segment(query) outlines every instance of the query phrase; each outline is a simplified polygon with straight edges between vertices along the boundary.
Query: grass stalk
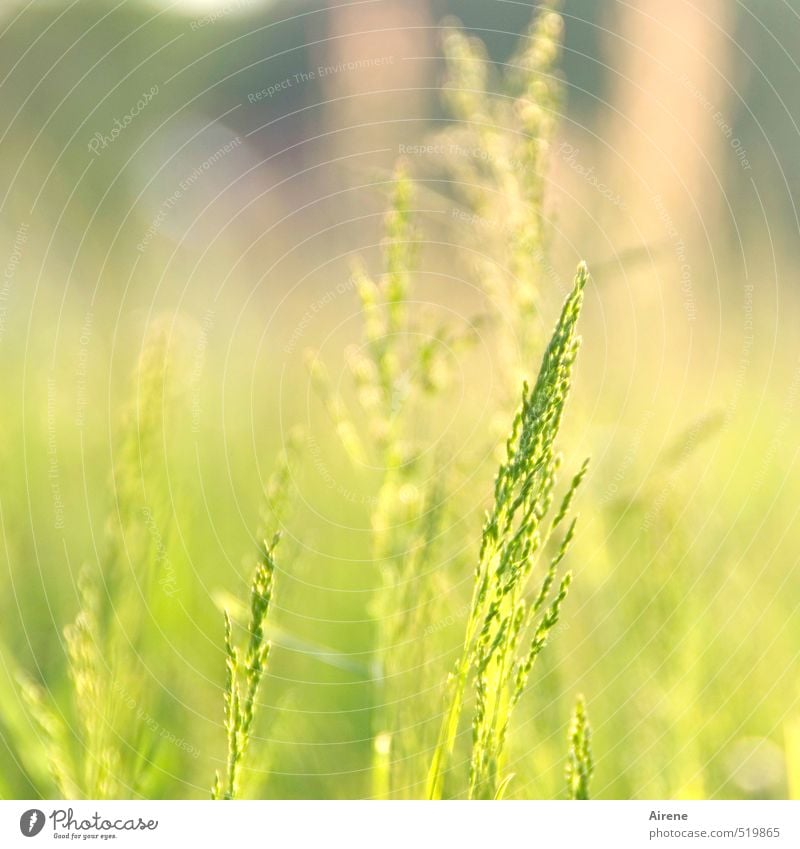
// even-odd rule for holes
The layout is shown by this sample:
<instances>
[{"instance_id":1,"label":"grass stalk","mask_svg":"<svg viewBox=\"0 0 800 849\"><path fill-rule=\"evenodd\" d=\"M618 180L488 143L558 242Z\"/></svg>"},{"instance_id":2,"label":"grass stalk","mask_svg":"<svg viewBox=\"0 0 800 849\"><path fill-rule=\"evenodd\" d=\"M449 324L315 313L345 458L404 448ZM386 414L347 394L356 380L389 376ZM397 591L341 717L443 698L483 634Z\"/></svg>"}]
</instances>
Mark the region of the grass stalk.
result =
<instances>
[{"instance_id":1,"label":"grass stalk","mask_svg":"<svg viewBox=\"0 0 800 849\"><path fill-rule=\"evenodd\" d=\"M594 770L594 766L591 747L591 730L583 696L579 696L576 702L569 729L568 738L569 749L566 773L567 797L572 800L589 800L589 784Z\"/></svg>"},{"instance_id":2,"label":"grass stalk","mask_svg":"<svg viewBox=\"0 0 800 849\"><path fill-rule=\"evenodd\" d=\"M535 592L531 595L533 566L552 539L557 538L587 468L586 462L573 478L550 524L544 522L553 502L556 474L561 460L554 447L572 380L572 371L579 344L576 328L589 271L582 262L546 352L534 387L523 386L522 401L506 443L506 457L495 478L494 503L485 521L462 653L448 681L445 711L427 782L427 797L442 798L445 776L459 728L468 682L474 682L475 705L472 724L472 748L468 794L470 798L494 798L504 781L501 775L510 717L525 688L530 672L556 625L572 579L569 572L562 577L553 596L551 591L575 531L574 519L563 533Z\"/></svg>"},{"instance_id":3,"label":"grass stalk","mask_svg":"<svg viewBox=\"0 0 800 849\"><path fill-rule=\"evenodd\" d=\"M271 644L265 635L265 625L273 597L276 562L273 554L281 536L277 532L272 540L264 542L250 588L250 618L247 644L240 648L234 644L232 620L227 610L224 615L226 663L226 676L223 700L225 726L227 734L227 761L223 777L217 772L212 790L212 800L236 799L240 791L240 777L250 743L260 684L267 667Z\"/></svg>"}]
</instances>

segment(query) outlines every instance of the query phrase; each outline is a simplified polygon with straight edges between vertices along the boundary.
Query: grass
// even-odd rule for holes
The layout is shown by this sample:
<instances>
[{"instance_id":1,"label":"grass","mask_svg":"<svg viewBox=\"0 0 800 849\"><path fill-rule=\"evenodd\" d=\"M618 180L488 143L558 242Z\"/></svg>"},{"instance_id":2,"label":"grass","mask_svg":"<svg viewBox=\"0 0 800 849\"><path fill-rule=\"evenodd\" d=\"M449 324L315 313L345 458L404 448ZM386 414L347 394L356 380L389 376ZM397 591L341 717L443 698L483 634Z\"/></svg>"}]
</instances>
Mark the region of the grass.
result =
<instances>
[{"instance_id":1,"label":"grass","mask_svg":"<svg viewBox=\"0 0 800 849\"><path fill-rule=\"evenodd\" d=\"M503 796L512 777L504 769L512 715L539 655L559 620L571 575L557 576L576 528L567 518L574 493L586 472L586 465L576 474L548 524L559 462L555 447L578 345L575 329L588 272L581 265L532 389L526 383L495 483L494 504L486 520L461 658L447 684L448 701L438 743L434 721L407 720L425 714L429 695L440 689L436 664L427 664L424 634L447 610L442 601L454 576L437 565L450 489L458 483L439 471L454 458L428 450L422 421L433 428L449 389L453 356L478 338L474 331L456 333L451 326L410 310L420 239L414 214L415 184L402 161L390 183L390 200L384 223L383 272L374 279L361 263L351 272L363 316L363 344L347 353L356 409L332 385L325 366L313 350L305 354L311 377L355 475L370 463L381 472L371 511L372 560L382 578L369 604L376 631L372 656L371 795L378 798L442 795L469 683L472 687L472 752L463 788L451 779L447 795L492 798ZM64 635L85 768L77 770L67 740L74 733L31 682L25 686L29 708L47 738L51 772L62 795L107 798L137 791L135 759L118 747L118 703L128 700L149 717L148 693L122 674L124 653L139 650L144 626L124 597L124 558L139 551L146 566L141 576L144 598L150 597L166 563L170 525L158 451L166 429L165 417L181 402L168 388L183 379L175 364L181 354L167 328L157 327L137 369L135 414L123 434L114 482L116 508L109 526L109 546L103 572L82 579L80 614ZM545 249L543 213L544 157L556 95L550 74L557 57L560 22L548 6L539 14L500 96L486 89L488 67L479 44L450 26L445 35L449 97L460 130L493 152L470 201L477 215L503 215L508 223L491 263L478 270L492 310L501 302L516 320L497 337L502 348L520 340L524 357L531 351L540 280L537 259ZM287 519L288 491L299 457L289 446L266 487L267 525L249 592L249 619L242 644L236 640L237 624L225 608L223 714L227 751L224 768L216 770L212 799L239 799L250 759L271 645L268 634L276 571L275 550ZM530 367L521 362L507 374L510 385ZM500 185L511 208L492 206ZM147 535L142 534L137 512L143 502ZM508 262L515 283L497 270ZM545 557L550 562L539 574L533 564Z\"/></svg>"},{"instance_id":2,"label":"grass","mask_svg":"<svg viewBox=\"0 0 800 849\"><path fill-rule=\"evenodd\" d=\"M352 274L360 304L363 326L363 346L350 348L347 357L357 407L351 412L333 389L314 351L307 354L314 383L356 474L369 462L381 472L371 512L372 558L380 572L380 587L371 600L370 612L376 622L376 641L372 661L376 707L373 723L373 796L377 798L417 795L425 777L421 753L427 741L424 727L404 724L403 715L419 710L412 688L425 688L424 644L409 637L426 629L425 617L437 617L435 551L441 532L446 486L437 468L445 462L442 453L431 454L419 436L421 422L431 423L436 414L436 402L449 388L448 351L468 343L464 333L458 335L419 316L410 317L411 290L418 240L413 214L415 188L405 164L400 162L390 184L389 208L384 218L383 272L374 280L361 263L356 263Z\"/></svg>"},{"instance_id":3,"label":"grass","mask_svg":"<svg viewBox=\"0 0 800 849\"><path fill-rule=\"evenodd\" d=\"M543 2L539 6L526 33L519 40L517 49L502 66L490 62L481 39L467 35L455 20L448 22L442 39L446 63L445 100L455 121L435 140L451 153L442 161L442 171L454 189L460 215L477 224L483 249L476 264L477 279L487 296L489 314L498 329L497 344L506 377L506 401L515 404L520 383L537 357L543 340L536 330L541 313L543 294L561 284L549 258L551 235L545 203L545 188L552 159L551 150L562 99L562 83L557 74L564 25L555 2Z\"/></svg>"},{"instance_id":4,"label":"grass","mask_svg":"<svg viewBox=\"0 0 800 849\"><path fill-rule=\"evenodd\" d=\"M68 356L56 362L54 433L66 518L63 534L53 529L50 469L51 435L29 413L42 398L26 399L22 413L10 402L2 460L9 497L2 500L5 614L0 623L0 794L7 798L206 797L215 772L213 797L438 798L780 797L800 794L796 581L790 570L795 497L790 460L769 422L792 422L793 398L764 394L765 415L712 398L697 371L679 371L679 359L647 362L611 281L592 265L597 285L587 288L583 266L570 293L555 268L574 268L574 257L553 260L547 192L562 92L558 71L562 21L547 2L505 65L491 62L482 44L451 21L444 33L447 158L435 167L414 158L378 182L388 196L380 255L357 264L329 316L306 328L310 345L354 310L362 317L362 336L341 354L308 352L309 374L319 398L302 407L307 376L265 331L257 309L240 335L264 339L265 362L238 349L223 306L202 333L180 331L174 315L152 325L121 415L115 382L104 371L111 319L98 304L89 345L85 424L74 427L74 365ZM462 305L460 290L437 312L434 295L444 279L473 284L481 295ZM314 452L298 437L275 462L289 422L307 414ZM44 339L33 333L18 362L49 361ZM67 302L59 332L64 340L84 334L84 316L70 316ZM578 312L586 295L585 349L575 372ZM615 396L634 371L648 384L640 396ZM741 379L721 355L713 367L721 385ZM690 385L693 402L676 409L670 389ZM429 233L431 209L448 223L443 240ZM139 312L118 333L122 358ZM327 466L332 486L314 476L315 463ZM754 754L743 770L731 766L741 751ZM580 498L582 522L575 533L573 495ZM185 363L209 347L204 367ZM108 435L106 402L119 422ZM549 347L547 332L567 296ZM198 432L189 423L196 389Z\"/></svg>"},{"instance_id":5,"label":"grass","mask_svg":"<svg viewBox=\"0 0 800 849\"><path fill-rule=\"evenodd\" d=\"M581 695L577 700L571 722L568 737L569 751L566 775L567 797L572 800L587 800L589 796L589 785L594 769L591 747L591 732L584 699Z\"/></svg>"},{"instance_id":6,"label":"grass","mask_svg":"<svg viewBox=\"0 0 800 849\"><path fill-rule=\"evenodd\" d=\"M228 742L227 765L223 778L217 773L212 792L212 800L236 799L240 789L240 775L250 742L260 685L266 668L271 645L265 634L266 621L273 595L275 568L274 552L279 540L279 533L270 542L265 541L250 589L250 617L247 646L242 650L233 645L233 625L229 614L225 612L226 679L224 693L224 716Z\"/></svg>"},{"instance_id":7,"label":"grass","mask_svg":"<svg viewBox=\"0 0 800 849\"><path fill-rule=\"evenodd\" d=\"M148 637L136 596L137 591L149 598L164 576L160 537L154 537L154 515L164 517L163 503L149 494L164 492L157 486L149 491L144 482L146 473L158 482L160 475L158 456L159 441L164 431L163 403L173 390L166 373L176 367L175 379L183 379L169 346L169 338L162 323L155 323L147 336L133 376L134 395L122 417L118 458L112 473L113 508L107 517L102 569L86 564L80 571L77 582L79 610L73 623L64 628L63 641L71 692L71 705L55 704L43 687L26 673L18 671L22 697L45 743L50 772L60 797L102 799L132 796L142 789L148 754L141 725L132 734L127 727L132 712L149 718L153 709L151 695L135 672L137 657ZM142 524L137 506L142 503L148 505L143 511L147 518Z\"/></svg>"},{"instance_id":8,"label":"grass","mask_svg":"<svg viewBox=\"0 0 800 849\"><path fill-rule=\"evenodd\" d=\"M475 703L472 725L472 747L468 791L469 798L495 798L502 794L510 777L503 774L505 747L512 713L522 694L532 669L557 622L572 579L569 572L560 579L553 599L548 598L575 531L575 519L569 522L546 569L534 579L534 564L561 529L576 491L587 470L586 462L575 476L550 522L545 521L553 501L559 458L554 446L571 383L572 370L578 347L576 327L588 274L585 265L581 265L542 363L536 385L523 387L522 402L506 444L506 458L495 479L494 502L485 522L462 655L450 679L441 732L430 769L427 786L428 798L441 799L448 761L452 753L469 680L474 677Z\"/></svg>"}]
</instances>

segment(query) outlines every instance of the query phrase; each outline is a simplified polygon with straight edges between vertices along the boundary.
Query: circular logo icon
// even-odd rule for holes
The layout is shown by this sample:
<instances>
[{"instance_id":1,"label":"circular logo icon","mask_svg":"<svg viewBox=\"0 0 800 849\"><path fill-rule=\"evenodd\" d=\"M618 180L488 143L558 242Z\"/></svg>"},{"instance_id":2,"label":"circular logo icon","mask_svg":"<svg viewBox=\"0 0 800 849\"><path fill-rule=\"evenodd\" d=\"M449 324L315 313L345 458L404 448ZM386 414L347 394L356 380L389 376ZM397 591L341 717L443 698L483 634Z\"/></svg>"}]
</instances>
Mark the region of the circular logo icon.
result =
<instances>
[{"instance_id":1,"label":"circular logo icon","mask_svg":"<svg viewBox=\"0 0 800 849\"><path fill-rule=\"evenodd\" d=\"M24 812L20 818L20 829L22 834L28 837L32 837L38 835L44 826L45 822L45 815L40 809L31 809Z\"/></svg>"}]
</instances>

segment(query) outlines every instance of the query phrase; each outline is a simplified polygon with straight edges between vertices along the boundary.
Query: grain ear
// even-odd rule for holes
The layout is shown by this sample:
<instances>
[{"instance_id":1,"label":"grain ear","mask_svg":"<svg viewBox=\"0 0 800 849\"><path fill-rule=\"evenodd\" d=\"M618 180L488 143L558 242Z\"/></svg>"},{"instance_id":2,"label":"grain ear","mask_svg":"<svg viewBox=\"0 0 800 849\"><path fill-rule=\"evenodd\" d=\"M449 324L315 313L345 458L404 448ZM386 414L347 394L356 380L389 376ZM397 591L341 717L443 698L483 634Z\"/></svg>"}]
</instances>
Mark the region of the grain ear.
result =
<instances>
[{"instance_id":1,"label":"grain ear","mask_svg":"<svg viewBox=\"0 0 800 849\"><path fill-rule=\"evenodd\" d=\"M572 800L585 800L589 798L589 784L594 770L594 766L591 747L591 729L583 696L578 695L569 728L568 739L569 750L566 771L567 797Z\"/></svg>"},{"instance_id":2,"label":"grain ear","mask_svg":"<svg viewBox=\"0 0 800 849\"><path fill-rule=\"evenodd\" d=\"M579 344L577 326L589 273L584 263L579 264L573 286L544 355L534 387L523 386L522 399L506 443L506 455L495 478L494 501L484 525L463 652L450 679L444 719L428 777L429 798L441 797L444 773L453 748L468 685L474 685L475 705L472 721L472 748L468 795L472 798L494 798L503 782L504 758L511 715L523 692L535 662L555 629L572 580L569 572L563 575L554 594L550 593L575 531L575 521L570 523L546 569L537 572L535 567L543 558L543 552L570 509L574 494L586 472L586 464L576 473L551 522L544 521L552 509L560 459L555 446L572 380L572 374Z\"/></svg>"}]
</instances>

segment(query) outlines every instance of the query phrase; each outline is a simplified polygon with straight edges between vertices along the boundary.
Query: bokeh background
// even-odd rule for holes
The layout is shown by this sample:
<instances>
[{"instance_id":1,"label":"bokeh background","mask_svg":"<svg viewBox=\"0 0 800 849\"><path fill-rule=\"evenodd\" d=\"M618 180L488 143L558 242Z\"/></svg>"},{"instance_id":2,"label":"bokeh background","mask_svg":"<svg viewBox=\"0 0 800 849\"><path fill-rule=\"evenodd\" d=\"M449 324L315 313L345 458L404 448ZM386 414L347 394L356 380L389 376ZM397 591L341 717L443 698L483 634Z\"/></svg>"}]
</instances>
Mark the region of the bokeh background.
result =
<instances>
[{"instance_id":1,"label":"bokeh background","mask_svg":"<svg viewBox=\"0 0 800 849\"><path fill-rule=\"evenodd\" d=\"M79 608L78 575L84 564L104 570L124 462L135 483L139 535L161 576L145 589L134 543L116 549L128 577L121 589L138 612L134 675L148 698L121 698L120 727L131 729L126 745L149 766L126 795L203 799L224 756L222 606L247 594L265 485L292 428L302 425L294 510L286 520L269 677L265 682L248 793L266 797L370 797L375 703L371 598L380 582L371 554L370 517L380 469L352 470L308 376L305 349L316 348L337 386L346 382L346 350L361 337L359 305L348 275L355 256L377 271L389 177L400 155L419 182L414 215L422 238L414 302L464 327L480 309L471 251L486 239L481 223L459 217L424 145L450 120L442 99L441 21L452 15L485 42L490 59L501 70L536 8L526 2L471 0L4 2L0 8L0 370L2 374L0 640L0 794L5 797L53 796L45 740L19 692L22 679L38 683L71 728L75 721L62 632ZM578 501L582 522L569 564L577 576L565 616L514 722L512 796L550 798L562 795L566 726L576 691L585 693L594 727L594 795L605 798L800 798L800 616L798 438L798 151L800 7L795 0L564 2L564 98L546 182L552 289L542 293L539 333L544 341L578 260L586 259L593 274L582 321L583 347L562 441L568 466L591 454L591 473ZM441 556L444 614L413 635L440 681L458 652L493 466L487 459L506 413L493 402L502 367L489 330L455 362L453 394L426 439L458 458L458 502ZM156 334L171 363L160 391L155 463L121 450L139 425L137 364ZM425 722L441 710L441 690L413 693L401 722Z\"/></svg>"}]
</instances>

